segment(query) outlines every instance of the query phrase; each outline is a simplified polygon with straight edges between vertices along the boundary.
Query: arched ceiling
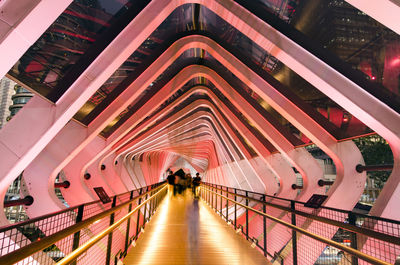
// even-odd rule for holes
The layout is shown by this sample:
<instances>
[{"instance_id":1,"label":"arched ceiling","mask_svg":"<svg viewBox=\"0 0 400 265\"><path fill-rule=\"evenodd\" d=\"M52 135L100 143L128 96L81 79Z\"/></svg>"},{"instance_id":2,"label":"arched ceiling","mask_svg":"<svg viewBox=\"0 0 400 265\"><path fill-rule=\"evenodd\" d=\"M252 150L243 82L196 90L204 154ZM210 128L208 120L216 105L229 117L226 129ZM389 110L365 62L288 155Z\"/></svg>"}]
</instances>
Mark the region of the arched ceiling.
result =
<instances>
[{"instance_id":1,"label":"arched ceiling","mask_svg":"<svg viewBox=\"0 0 400 265\"><path fill-rule=\"evenodd\" d=\"M103 116L111 120L100 131L100 135L111 143L123 129L126 136L113 144L113 151L125 150L140 137L189 106L199 101L208 101L220 117L216 117L214 112L208 110L207 127L191 128L189 124L184 126L181 133L160 142L159 146L140 151L167 150L192 159L210 159L211 153L215 151L214 167L221 163L222 155L225 160L233 161L233 156L243 157L236 144L229 143L232 148L227 147L227 143L236 137L250 157L260 155L244 136L244 129L248 130L269 153L282 152L282 146L264 130L254 124L254 117L265 121L271 130L276 130L287 146L298 147L314 143L312 137L303 132L307 129L295 123L281 110L267 99L268 91L255 91L256 83L251 83L240 75L247 75L243 70L258 76L259 80L267 84L331 136L334 142L369 133L373 131L278 59L277 51L265 49L237 27L215 13L218 8L223 9L223 2L216 1L218 7L205 5L203 1L189 1L173 9L172 13L160 15L165 20L156 22L155 30L148 33L144 41L138 47L98 89L74 116L75 120L86 126L97 128L96 124L103 124ZM150 1L140 0L90 1L78 0L73 2L25 54L8 74L54 103L64 96L68 89L81 75L127 26L133 24L151 6ZM363 73L356 70L302 31L300 25L302 20L296 10L298 6L305 8L300 1L287 1L285 9L279 9L280 1L234 1L239 5L290 39L298 43L309 52L396 110L398 97L370 82ZM193 72L185 82L179 83L176 78L187 69L202 69L202 67L216 73L218 77L213 79L201 72ZM146 71L167 54L171 54L163 69L145 78ZM188 153L188 140L211 136L200 149ZM235 96L254 109L253 117L234 104ZM241 68L233 67L223 60L230 55ZM155 134L170 135L169 129L173 123L161 129ZM158 95L168 87L175 92L171 95L162 97ZM219 89L222 81L234 89L230 92ZM190 111L174 122L195 116L196 111ZM132 118L137 120L133 128L125 126ZM134 85L145 84L139 90L130 92ZM150 101L155 103L145 111L141 111ZM245 128L240 132L237 128L239 123ZM124 103L122 97L126 95L131 95ZM221 134L226 136L226 141L221 138ZM107 114L119 112L111 117ZM154 135L148 135L149 142ZM215 142L210 145L210 138ZM234 126L231 119L236 121Z\"/></svg>"}]
</instances>

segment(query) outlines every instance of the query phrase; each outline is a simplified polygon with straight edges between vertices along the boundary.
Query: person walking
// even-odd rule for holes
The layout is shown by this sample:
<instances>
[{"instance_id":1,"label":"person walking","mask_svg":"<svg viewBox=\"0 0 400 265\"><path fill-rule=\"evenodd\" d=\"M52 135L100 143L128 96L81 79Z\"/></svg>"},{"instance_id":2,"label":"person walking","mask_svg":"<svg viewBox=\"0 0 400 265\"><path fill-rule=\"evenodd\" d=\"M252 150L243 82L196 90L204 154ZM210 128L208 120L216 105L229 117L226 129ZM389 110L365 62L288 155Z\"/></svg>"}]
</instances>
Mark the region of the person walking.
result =
<instances>
[{"instance_id":1,"label":"person walking","mask_svg":"<svg viewBox=\"0 0 400 265\"><path fill-rule=\"evenodd\" d=\"M185 172L181 169L179 169L179 170L174 173L176 174L174 174L176 178L175 181L175 186L178 193L180 194L184 191L185 183L186 185L185 176Z\"/></svg>"},{"instance_id":2,"label":"person walking","mask_svg":"<svg viewBox=\"0 0 400 265\"><path fill-rule=\"evenodd\" d=\"M176 194L175 183L175 175L171 172L173 171L169 171L169 174L167 178L168 187L168 191L171 196L171 194L175 195Z\"/></svg>"},{"instance_id":3,"label":"person walking","mask_svg":"<svg viewBox=\"0 0 400 265\"><path fill-rule=\"evenodd\" d=\"M196 173L196 177L193 179L192 184L192 192L194 197L197 198L198 198L198 187L199 187L201 182L201 178L199 173Z\"/></svg>"}]
</instances>

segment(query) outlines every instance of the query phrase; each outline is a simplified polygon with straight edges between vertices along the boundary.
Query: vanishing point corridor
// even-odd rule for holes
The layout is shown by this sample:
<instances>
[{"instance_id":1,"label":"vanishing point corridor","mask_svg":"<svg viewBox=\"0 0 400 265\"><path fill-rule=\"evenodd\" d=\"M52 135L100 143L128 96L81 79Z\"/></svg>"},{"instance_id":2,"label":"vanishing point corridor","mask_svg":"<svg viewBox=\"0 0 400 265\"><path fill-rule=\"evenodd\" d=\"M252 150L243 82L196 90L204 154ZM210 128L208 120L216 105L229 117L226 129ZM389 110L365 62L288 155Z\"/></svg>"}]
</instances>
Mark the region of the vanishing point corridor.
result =
<instances>
[{"instance_id":1,"label":"vanishing point corridor","mask_svg":"<svg viewBox=\"0 0 400 265\"><path fill-rule=\"evenodd\" d=\"M150 222L146 224L145 233L141 235L136 243L136 246L131 249L124 260L125 265L148 265L152 264L169 265L199 265L206 264L253 265L270 264L264 256L256 249L251 247L249 242L247 241L222 219L201 199L194 199L190 192L186 191L184 195L166 196L153 217Z\"/></svg>"}]
</instances>

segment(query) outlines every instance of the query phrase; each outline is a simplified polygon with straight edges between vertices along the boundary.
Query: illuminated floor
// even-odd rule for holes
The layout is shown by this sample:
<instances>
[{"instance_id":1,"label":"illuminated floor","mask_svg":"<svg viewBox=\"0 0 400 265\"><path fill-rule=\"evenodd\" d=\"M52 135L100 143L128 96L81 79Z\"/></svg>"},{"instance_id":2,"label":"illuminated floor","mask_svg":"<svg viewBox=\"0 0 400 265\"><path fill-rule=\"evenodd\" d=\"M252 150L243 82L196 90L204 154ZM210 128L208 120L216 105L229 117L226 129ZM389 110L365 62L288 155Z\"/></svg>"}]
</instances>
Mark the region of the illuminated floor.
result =
<instances>
[{"instance_id":1,"label":"illuminated floor","mask_svg":"<svg viewBox=\"0 0 400 265\"><path fill-rule=\"evenodd\" d=\"M169 197L164 200L150 222L147 224L145 232L139 239L136 246L130 250L124 261L125 265L136 264L224 264L234 265L244 264L248 265L255 264L270 264L264 256L255 249L250 247L250 243L240 236L204 203L198 200L194 200L188 191L185 196Z\"/></svg>"}]
</instances>

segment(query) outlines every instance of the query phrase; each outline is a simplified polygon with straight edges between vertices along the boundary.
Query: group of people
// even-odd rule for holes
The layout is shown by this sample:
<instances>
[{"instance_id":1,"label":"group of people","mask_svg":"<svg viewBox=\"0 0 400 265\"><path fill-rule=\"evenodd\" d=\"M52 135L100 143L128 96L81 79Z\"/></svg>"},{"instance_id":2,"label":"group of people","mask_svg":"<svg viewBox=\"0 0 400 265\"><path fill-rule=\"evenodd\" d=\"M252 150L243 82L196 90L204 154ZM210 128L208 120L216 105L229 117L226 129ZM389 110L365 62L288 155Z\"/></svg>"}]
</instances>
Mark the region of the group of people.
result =
<instances>
[{"instance_id":1,"label":"group of people","mask_svg":"<svg viewBox=\"0 0 400 265\"><path fill-rule=\"evenodd\" d=\"M191 174L189 173L186 174L182 169L180 169L174 173L173 172L169 170L168 173L167 181L169 185L171 191L175 196L177 193L182 194L186 189L187 188L191 188L192 190L193 195L196 199L198 196L198 186L199 188L201 182L201 178L199 173L196 173L196 177L192 178Z\"/></svg>"}]
</instances>

